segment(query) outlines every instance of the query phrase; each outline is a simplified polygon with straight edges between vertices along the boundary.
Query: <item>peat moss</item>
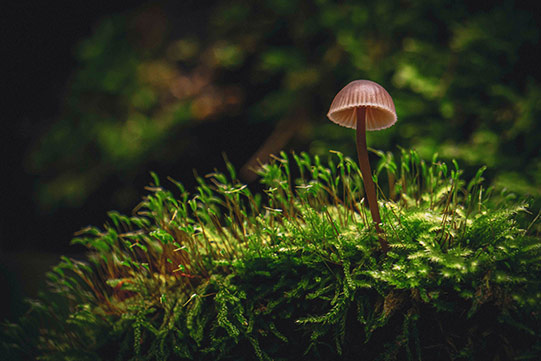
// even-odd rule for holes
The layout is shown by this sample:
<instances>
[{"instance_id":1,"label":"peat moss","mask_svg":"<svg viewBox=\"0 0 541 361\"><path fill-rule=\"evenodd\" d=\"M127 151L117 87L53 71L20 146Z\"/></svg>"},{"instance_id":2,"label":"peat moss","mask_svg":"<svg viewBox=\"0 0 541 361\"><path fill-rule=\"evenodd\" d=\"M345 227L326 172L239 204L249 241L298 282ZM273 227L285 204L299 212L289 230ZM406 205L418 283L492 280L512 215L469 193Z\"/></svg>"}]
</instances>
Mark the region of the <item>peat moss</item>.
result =
<instances>
[{"instance_id":1,"label":"peat moss","mask_svg":"<svg viewBox=\"0 0 541 361\"><path fill-rule=\"evenodd\" d=\"M457 163L451 168L435 159L427 164L413 152L403 151L399 161L383 153L376 173L389 192L380 190L383 227L391 249L386 256L380 251L367 209L363 205L362 180L355 162L334 152L324 164L318 157L283 153L260 170L262 192L254 193L238 180L231 165L227 175L215 173L198 179L199 186L194 194L189 194L180 183L171 180L173 191L167 190L156 176L143 202L128 217L111 211L109 223L100 228L85 228L74 241L89 248L86 262L65 258L49 275L48 289L36 300L29 301L32 309L15 324L7 324L3 333L4 355L16 359L71 360L324 360L483 360L538 360L541 356L540 302L541 298L541 244L539 235L530 234L517 220L528 206L507 201L502 197L488 197L482 182L482 168L470 182L463 181Z\"/></svg>"}]
</instances>

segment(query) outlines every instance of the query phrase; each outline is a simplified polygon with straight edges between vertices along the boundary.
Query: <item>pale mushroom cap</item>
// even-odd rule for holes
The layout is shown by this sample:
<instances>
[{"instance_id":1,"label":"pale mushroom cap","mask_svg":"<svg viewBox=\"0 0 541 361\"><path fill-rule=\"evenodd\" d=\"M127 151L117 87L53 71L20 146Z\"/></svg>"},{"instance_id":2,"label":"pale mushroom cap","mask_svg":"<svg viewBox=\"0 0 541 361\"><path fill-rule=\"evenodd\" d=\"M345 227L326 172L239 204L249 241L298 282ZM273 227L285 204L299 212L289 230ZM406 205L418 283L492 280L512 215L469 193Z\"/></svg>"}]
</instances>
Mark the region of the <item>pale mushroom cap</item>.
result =
<instances>
[{"instance_id":1,"label":"pale mushroom cap","mask_svg":"<svg viewBox=\"0 0 541 361\"><path fill-rule=\"evenodd\" d=\"M331 105L327 115L330 120L342 126L350 128L356 129L356 108L361 107L366 107L366 130L378 130L390 127L397 121L397 117L395 107L392 98L384 88L377 83L367 80L356 80L345 86L335 97Z\"/></svg>"}]
</instances>

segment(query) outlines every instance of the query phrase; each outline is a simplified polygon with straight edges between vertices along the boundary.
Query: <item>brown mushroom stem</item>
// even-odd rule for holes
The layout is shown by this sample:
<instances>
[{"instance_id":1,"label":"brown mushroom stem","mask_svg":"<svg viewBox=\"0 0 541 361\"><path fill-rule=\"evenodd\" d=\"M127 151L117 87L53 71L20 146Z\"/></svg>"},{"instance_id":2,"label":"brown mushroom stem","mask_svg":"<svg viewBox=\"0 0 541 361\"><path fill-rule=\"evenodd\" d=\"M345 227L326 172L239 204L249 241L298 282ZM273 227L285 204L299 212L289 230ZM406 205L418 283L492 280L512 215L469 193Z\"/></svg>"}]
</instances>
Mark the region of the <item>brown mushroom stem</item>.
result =
<instances>
[{"instance_id":1,"label":"brown mushroom stem","mask_svg":"<svg viewBox=\"0 0 541 361\"><path fill-rule=\"evenodd\" d=\"M383 231L380 226L381 221L374 182L373 182L371 169L369 161L366 140L366 107L357 107L356 112L357 119L356 132L357 151L360 169L363 177L368 204L376 230L379 234L378 239L384 253L387 253L389 247L387 242L382 235Z\"/></svg>"}]
</instances>

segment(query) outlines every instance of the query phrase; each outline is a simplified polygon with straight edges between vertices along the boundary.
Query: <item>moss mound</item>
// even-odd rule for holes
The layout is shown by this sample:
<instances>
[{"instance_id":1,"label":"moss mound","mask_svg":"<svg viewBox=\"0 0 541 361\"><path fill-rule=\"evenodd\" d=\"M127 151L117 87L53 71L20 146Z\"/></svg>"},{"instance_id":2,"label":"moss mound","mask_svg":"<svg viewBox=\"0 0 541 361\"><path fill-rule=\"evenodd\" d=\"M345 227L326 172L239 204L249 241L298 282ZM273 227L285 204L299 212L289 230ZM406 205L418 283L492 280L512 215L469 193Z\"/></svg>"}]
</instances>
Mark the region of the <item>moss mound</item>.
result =
<instances>
[{"instance_id":1,"label":"moss mound","mask_svg":"<svg viewBox=\"0 0 541 361\"><path fill-rule=\"evenodd\" d=\"M380 190L384 234L392 249L385 255L381 253L368 211L362 204L362 179L354 161L334 152L324 164L317 156L283 154L259 170L262 191L255 193L238 181L231 165L227 175L215 173L199 179L197 193L189 194L180 183L172 180L176 191L164 189L156 176L144 201L128 217L111 211L110 222L102 228L85 228L73 242L87 246L89 259L82 261L65 258L49 275L49 286L20 321L6 325L3 335L4 354L14 359L71 360L273 360L331 359L406 360L538 360L541 356L541 242L520 219L527 206L502 196L488 197L482 182L482 168L470 182L463 181L457 163L450 169L435 158L429 163L420 160L415 152L405 150L397 161L389 154L382 154L375 175L385 192Z\"/></svg>"}]
</instances>

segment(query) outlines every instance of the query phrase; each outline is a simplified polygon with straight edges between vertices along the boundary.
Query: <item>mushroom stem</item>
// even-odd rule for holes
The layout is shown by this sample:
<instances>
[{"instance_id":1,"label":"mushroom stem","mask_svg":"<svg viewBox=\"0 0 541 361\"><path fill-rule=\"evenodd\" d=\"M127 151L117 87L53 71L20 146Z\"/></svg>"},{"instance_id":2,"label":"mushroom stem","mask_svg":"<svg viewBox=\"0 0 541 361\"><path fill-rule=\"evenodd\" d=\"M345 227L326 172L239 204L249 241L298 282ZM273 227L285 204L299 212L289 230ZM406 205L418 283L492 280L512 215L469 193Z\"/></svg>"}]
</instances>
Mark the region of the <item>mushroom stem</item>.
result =
<instances>
[{"instance_id":1,"label":"mushroom stem","mask_svg":"<svg viewBox=\"0 0 541 361\"><path fill-rule=\"evenodd\" d=\"M383 231L380 226L381 221L374 182L373 182L371 169L369 161L366 140L366 107L356 107L356 114L357 119L356 130L356 134L357 150L360 169L363 177L368 204L376 230L379 234L378 239L382 250L386 253L389 247L387 242L382 235Z\"/></svg>"}]
</instances>

